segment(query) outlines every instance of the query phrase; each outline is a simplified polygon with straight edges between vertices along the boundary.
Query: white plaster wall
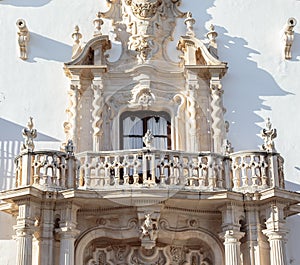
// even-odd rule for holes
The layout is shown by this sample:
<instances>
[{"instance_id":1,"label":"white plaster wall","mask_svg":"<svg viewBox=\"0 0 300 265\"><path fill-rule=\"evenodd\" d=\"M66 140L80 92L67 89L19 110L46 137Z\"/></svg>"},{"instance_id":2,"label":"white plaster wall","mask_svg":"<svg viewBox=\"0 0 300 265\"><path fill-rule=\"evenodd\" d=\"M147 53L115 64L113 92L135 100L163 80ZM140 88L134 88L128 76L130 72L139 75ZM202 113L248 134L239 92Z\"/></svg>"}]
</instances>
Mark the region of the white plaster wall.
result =
<instances>
[{"instance_id":1,"label":"white plaster wall","mask_svg":"<svg viewBox=\"0 0 300 265\"><path fill-rule=\"evenodd\" d=\"M263 142L258 136L266 117L270 117L278 132L276 147L285 159L285 175L289 189L298 190L300 171L300 135L298 131L300 127L300 97L299 92L300 79L300 1L294 0L183 0L182 11L191 11L196 20L195 31L199 38L204 37L210 24L214 24L218 33L219 55L221 60L228 62L229 70L223 81L225 107L227 108L226 119L231 123L229 138L236 150L257 149ZM33 116L36 127L40 133L37 143L37 148L59 148L60 142L65 139L62 125L66 118L65 111L67 99L68 80L63 73L63 62L70 61L72 41L71 36L74 26L78 24L84 37L82 41L87 41L93 34L93 20L97 11L107 9L105 0L78 0L74 1L58 0L0 0L0 38L1 42L0 57L0 190L9 187L13 184L13 171L11 158L18 152L22 139L20 130L27 122L29 116ZM29 58L26 62L18 58L17 35L17 28L15 24L18 18L25 19L32 36L29 46ZM299 22L295 29L295 38L291 61L283 60L283 46L282 37L284 25L289 17L295 17ZM292 231L289 246L289 260L295 260L289 264L300 264L300 254L292 247L299 239L293 235L300 233L298 216L289 221ZM184 33L184 24L182 19L174 35L174 41L169 47L175 61L179 54L174 49L179 36ZM111 34L105 24L104 33ZM116 58L117 52L111 55L112 60ZM4 237L0 230L0 238Z\"/></svg>"}]
</instances>

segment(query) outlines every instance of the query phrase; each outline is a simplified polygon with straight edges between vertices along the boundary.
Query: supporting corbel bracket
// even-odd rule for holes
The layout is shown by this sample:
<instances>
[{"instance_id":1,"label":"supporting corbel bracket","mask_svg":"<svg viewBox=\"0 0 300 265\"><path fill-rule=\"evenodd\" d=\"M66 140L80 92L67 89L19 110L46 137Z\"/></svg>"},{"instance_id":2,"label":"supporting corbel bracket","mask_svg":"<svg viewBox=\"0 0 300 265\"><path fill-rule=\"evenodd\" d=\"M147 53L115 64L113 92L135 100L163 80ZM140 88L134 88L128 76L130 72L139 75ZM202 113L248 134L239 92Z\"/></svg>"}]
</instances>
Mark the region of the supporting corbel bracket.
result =
<instances>
[{"instance_id":1,"label":"supporting corbel bracket","mask_svg":"<svg viewBox=\"0 0 300 265\"><path fill-rule=\"evenodd\" d=\"M289 18L285 26L284 33L284 45L285 45L284 49L284 53L285 59L289 59L288 60L292 58L291 50L294 40L294 28L297 23L296 19L292 17L290 18Z\"/></svg>"},{"instance_id":2,"label":"supporting corbel bracket","mask_svg":"<svg viewBox=\"0 0 300 265\"><path fill-rule=\"evenodd\" d=\"M19 30L18 33L18 42L20 50L20 58L23 60L27 60L28 56L28 44L30 39L30 35L24 19L18 19L16 23L17 26Z\"/></svg>"}]
</instances>

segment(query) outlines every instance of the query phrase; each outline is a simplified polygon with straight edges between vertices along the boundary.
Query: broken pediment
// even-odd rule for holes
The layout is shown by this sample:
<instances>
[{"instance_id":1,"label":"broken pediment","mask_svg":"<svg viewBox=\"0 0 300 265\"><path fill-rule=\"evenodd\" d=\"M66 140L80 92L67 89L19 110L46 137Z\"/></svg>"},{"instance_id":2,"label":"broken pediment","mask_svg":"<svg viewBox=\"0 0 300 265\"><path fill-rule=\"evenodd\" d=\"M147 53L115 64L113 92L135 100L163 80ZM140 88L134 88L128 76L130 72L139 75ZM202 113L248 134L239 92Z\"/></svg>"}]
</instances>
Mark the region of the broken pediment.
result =
<instances>
[{"instance_id":1,"label":"broken pediment","mask_svg":"<svg viewBox=\"0 0 300 265\"><path fill-rule=\"evenodd\" d=\"M99 66L102 65L106 65L106 59L105 52L110 49L111 49L111 43L107 35L102 35L93 38L83 47L81 51L74 60L65 64L66 66L73 65L95 65Z\"/></svg>"}]
</instances>

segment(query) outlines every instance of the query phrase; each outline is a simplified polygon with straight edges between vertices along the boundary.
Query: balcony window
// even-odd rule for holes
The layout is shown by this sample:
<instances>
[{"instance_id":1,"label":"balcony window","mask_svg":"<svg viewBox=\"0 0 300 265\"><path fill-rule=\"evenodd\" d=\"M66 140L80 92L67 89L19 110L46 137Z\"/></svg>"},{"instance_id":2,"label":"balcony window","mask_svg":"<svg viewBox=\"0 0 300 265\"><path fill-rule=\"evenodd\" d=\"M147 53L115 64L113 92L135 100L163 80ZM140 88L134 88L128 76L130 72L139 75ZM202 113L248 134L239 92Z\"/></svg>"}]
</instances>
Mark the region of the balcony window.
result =
<instances>
[{"instance_id":1,"label":"balcony window","mask_svg":"<svg viewBox=\"0 0 300 265\"><path fill-rule=\"evenodd\" d=\"M142 111L135 112L126 112L121 115L121 131L122 135L121 140L121 149L139 149L144 146L143 141L143 137L148 130L150 130L154 136L153 147L162 150L171 149L171 128L170 117L168 113L164 112Z\"/></svg>"}]
</instances>

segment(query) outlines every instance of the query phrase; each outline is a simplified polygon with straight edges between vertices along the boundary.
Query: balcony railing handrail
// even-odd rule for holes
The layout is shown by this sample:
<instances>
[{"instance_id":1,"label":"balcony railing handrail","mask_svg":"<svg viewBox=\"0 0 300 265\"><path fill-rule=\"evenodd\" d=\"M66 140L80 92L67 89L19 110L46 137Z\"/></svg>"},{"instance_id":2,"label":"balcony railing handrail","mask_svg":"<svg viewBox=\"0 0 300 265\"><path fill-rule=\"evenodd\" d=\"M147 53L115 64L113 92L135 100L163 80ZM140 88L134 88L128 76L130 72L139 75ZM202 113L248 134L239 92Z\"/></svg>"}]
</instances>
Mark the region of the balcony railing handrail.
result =
<instances>
[{"instance_id":1,"label":"balcony railing handrail","mask_svg":"<svg viewBox=\"0 0 300 265\"><path fill-rule=\"evenodd\" d=\"M208 152L189 152L173 150L144 149L105 151L96 152L86 151L71 156L64 152L53 150L42 150L31 152L24 152L16 157L16 186L37 185L59 189L71 188L90 189L107 189L135 185L136 187L144 185L170 187L179 186L184 189L213 190L232 190L240 192L249 192L274 187L284 188L283 165L283 159L279 153L256 150L239 151L228 155Z\"/></svg>"}]
</instances>

